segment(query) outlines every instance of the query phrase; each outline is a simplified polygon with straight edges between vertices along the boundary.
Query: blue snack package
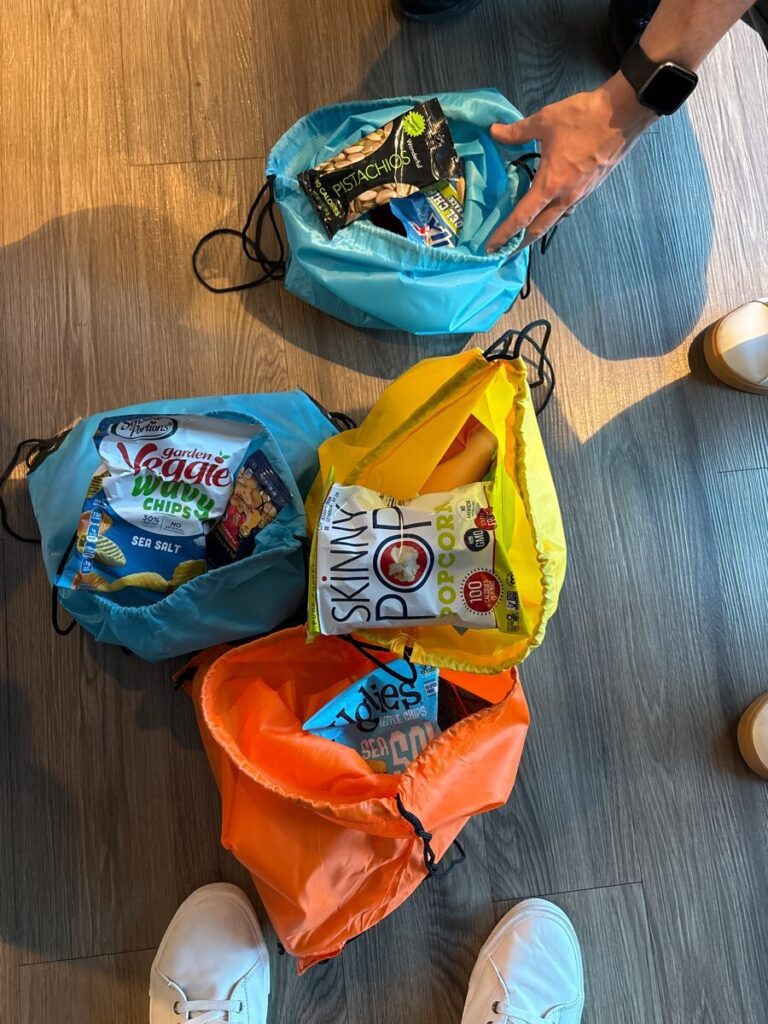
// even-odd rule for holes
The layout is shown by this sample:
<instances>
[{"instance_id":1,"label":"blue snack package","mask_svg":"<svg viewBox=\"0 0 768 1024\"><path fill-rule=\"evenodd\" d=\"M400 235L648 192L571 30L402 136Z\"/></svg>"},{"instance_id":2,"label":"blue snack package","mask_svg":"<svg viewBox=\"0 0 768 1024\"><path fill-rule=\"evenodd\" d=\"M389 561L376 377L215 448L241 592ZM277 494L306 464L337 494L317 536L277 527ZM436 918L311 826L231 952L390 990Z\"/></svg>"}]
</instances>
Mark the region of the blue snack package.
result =
<instances>
[{"instance_id":1,"label":"blue snack package","mask_svg":"<svg viewBox=\"0 0 768 1024\"><path fill-rule=\"evenodd\" d=\"M440 731L437 721L439 672L437 668L412 664L400 658L389 663L387 669L377 668L351 685L308 719L302 729L354 748L378 773L402 773ZM407 678L415 672L413 682Z\"/></svg>"},{"instance_id":2,"label":"blue snack package","mask_svg":"<svg viewBox=\"0 0 768 1024\"><path fill-rule=\"evenodd\" d=\"M440 181L412 195L391 200L389 204L391 211L404 226L407 237L432 247L456 246L461 232L464 208L464 178Z\"/></svg>"}]
</instances>

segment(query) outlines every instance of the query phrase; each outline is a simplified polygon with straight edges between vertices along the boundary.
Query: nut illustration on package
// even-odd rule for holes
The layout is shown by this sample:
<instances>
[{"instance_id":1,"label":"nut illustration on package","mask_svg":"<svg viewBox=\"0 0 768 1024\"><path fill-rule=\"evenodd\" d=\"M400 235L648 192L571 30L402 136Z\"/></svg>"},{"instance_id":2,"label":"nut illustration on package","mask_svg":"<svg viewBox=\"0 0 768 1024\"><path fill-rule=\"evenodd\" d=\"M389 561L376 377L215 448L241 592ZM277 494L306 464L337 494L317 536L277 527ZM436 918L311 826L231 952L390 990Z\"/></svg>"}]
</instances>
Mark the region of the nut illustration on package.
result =
<instances>
[{"instance_id":1,"label":"nut illustration on package","mask_svg":"<svg viewBox=\"0 0 768 1024\"><path fill-rule=\"evenodd\" d=\"M299 175L299 181L321 219L329 237L367 212L449 178L459 179L461 172L461 161L456 153L447 120L438 99L430 99L348 145L340 152Z\"/></svg>"}]
</instances>

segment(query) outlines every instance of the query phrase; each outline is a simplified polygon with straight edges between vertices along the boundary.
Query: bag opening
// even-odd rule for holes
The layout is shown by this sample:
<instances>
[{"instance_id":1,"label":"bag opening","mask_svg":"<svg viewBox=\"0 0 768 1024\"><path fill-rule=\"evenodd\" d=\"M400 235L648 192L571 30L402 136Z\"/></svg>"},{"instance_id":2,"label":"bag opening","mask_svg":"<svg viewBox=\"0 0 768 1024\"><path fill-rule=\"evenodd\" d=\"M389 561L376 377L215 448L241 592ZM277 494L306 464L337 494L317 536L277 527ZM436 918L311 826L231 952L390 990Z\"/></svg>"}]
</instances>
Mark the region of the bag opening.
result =
<instances>
[{"instance_id":1,"label":"bag opening","mask_svg":"<svg viewBox=\"0 0 768 1024\"><path fill-rule=\"evenodd\" d=\"M499 264L514 252L522 238L519 234L491 256L485 253L485 243L498 225L507 217L529 186L530 178L514 161L522 152L519 148L503 147L493 141L487 127L472 120L472 112L442 96L442 101L457 152L464 162L466 185L464 220L458 247L430 247L388 231L361 217L340 232L338 238L346 246L370 250L382 244L393 246L402 259L422 263L425 250L431 261L440 264L462 264L468 260ZM274 174L283 200L286 190L296 195L305 227L323 241L328 242L323 226L298 182L298 174L320 163L410 108L415 100L405 98L370 103L364 113L348 109L359 104L323 108L301 119L285 134L272 151L268 173ZM507 108L503 113L509 119L511 110Z\"/></svg>"}]
</instances>

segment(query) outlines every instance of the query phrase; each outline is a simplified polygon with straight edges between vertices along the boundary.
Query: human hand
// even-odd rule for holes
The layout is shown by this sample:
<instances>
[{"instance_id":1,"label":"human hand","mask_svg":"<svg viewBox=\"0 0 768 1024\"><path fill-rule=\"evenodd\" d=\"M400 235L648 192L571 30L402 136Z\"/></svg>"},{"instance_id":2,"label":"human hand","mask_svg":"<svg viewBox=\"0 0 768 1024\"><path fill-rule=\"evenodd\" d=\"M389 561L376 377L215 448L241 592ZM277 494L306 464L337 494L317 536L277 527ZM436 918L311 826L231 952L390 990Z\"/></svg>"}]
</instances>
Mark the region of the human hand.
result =
<instances>
[{"instance_id":1,"label":"human hand","mask_svg":"<svg viewBox=\"0 0 768 1024\"><path fill-rule=\"evenodd\" d=\"M518 146L536 140L540 143L541 161L532 185L510 215L496 230L487 243L487 252L492 253L521 230L526 230L521 247L531 244L543 235L601 183L626 154L645 129L658 118L656 114L639 103L633 89L621 74L617 73L603 85L590 92L579 93L543 108L535 114L512 124L494 124L491 129L491 136L501 144Z\"/></svg>"}]
</instances>

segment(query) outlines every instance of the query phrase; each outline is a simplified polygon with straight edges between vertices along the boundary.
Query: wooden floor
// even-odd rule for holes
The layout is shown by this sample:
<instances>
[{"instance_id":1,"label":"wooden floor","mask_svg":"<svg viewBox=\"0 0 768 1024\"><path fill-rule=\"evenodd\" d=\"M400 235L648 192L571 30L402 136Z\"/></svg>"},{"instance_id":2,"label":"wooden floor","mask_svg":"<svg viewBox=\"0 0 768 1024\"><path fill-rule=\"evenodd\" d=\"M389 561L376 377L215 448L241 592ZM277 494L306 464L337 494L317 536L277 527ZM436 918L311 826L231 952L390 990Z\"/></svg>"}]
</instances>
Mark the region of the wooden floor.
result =
<instances>
[{"instance_id":1,"label":"wooden floor","mask_svg":"<svg viewBox=\"0 0 768 1024\"><path fill-rule=\"evenodd\" d=\"M331 963L297 979L288 960L274 957L271 1023L450 1024L459 1020L472 961L495 920L519 897L548 894L571 913L586 955L589 1024L764 1024L768 1016L768 787L742 766L733 737L739 713L768 683L768 402L714 383L691 341L716 315L768 289L768 205L766 201L768 63L755 37L739 25L710 58L690 107L656 129L561 232L549 256L535 264L533 296L504 319L505 328L544 314L553 320L558 389L541 423L561 498L570 547L569 577L545 645L524 668L534 724L511 803L467 828L468 865L444 882L426 883L407 905ZM193 282L188 261L197 236L219 223L239 223L260 182L269 145L299 114L326 101L486 85L501 87L524 111L601 80L606 48L599 0L491 0L464 22L439 28L399 25L385 0L226 0L0 0L0 234L0 316L0 462L21 437L49 435L80 414L167 396L303 386L330 406L360 414L393 377L422 355L459 348L465 339L421 340L363 333L321 316L274 285L245 297L212 297ZM49 592L37 550L2 538L0 558L5 634L0 666L0 1018L25 1024L138 1024L146 1019L147 972L155 948L177 904L196 886L222 878L249 885L238 865L217 845L218 803L187 700L169 686L169 666L148 666L77 633L59 640L48 626ZM31 527L22 480L10 492L14 516Z\"/></svg>"}]
</instances>

